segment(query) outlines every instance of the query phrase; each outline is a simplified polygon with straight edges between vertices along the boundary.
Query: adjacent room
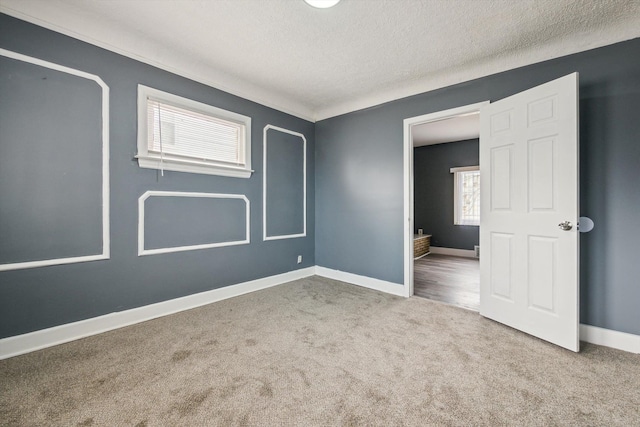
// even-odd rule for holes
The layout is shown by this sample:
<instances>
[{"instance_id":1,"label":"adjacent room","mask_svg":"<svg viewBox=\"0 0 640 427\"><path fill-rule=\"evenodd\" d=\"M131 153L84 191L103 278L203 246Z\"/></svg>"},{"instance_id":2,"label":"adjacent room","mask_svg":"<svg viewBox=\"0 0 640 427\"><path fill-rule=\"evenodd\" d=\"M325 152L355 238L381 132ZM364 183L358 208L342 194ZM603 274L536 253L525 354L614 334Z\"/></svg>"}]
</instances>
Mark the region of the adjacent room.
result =
<instances>
[{"instance_id":1,"label":"adjacent room","mask_svg":"<svg viewBox=\"0 0 640 427\"><path fill-rule=\"evenodd\" d=\"M640 2L624 0L395 0L214 0L1 0L0 5L0 426L218 425L223 426L636 425L640 419L640 265L637 261L640 161Z\"/></svg>"},{"instance_id":2,"label":"adjacent room","mask_svg":"<svg viewBox=\"0 0 640 427\"><path fill-rule=\"evenodd\" d=\"M479 246L480 205L479 137L479 112L417 125L412 128L414 192L414 224L416 228L414 238L414 295L479 311L480 293Z\"/></svg>"}]
</instances>

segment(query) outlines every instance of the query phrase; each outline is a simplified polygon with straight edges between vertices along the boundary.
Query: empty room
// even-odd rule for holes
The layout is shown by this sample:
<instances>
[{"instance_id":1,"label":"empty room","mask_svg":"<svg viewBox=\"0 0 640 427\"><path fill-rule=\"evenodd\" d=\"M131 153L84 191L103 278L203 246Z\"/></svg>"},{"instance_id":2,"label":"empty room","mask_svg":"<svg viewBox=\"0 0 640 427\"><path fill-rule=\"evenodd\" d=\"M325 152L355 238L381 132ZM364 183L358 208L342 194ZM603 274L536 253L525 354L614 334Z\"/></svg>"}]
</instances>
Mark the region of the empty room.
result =
<instances>
[{"instance_id":1,"label":"empty room","mask_svg":"<svg viewBox=\"0 0 640 427\"><path fill-rule=\"evenodd\" d=\"M640 196L640 1L623 0L0 0L0 426L355 426L638 425L640 418L640 267L638 259ZM473 118L473 134L461 132L460 119ZM435 130L445 123L450 135L438 141Z\"/></svg>"}]
</instances>

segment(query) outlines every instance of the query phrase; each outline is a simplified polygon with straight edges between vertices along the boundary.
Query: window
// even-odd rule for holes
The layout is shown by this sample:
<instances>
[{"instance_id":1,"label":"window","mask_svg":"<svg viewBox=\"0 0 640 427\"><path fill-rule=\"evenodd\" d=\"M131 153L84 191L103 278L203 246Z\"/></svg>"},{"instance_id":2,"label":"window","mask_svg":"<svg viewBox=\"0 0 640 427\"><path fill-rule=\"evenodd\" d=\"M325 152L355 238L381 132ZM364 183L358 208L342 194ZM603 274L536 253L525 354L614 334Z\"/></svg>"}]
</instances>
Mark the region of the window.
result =
<instances>
[{"instance_id":1,"label":"window","mask_svg":"<svg viewBox=\"0 0 640 427\"><path fill-rule=\"evenodd\" d=\"M450 172L454 174L454 225L467 225L480 226L480 172L478 166L465 167L451 168Z\"/></svg>"},{"instance_id":2,"label":"window","mask_svg":"<svg viewBox=\"0 0 640 427\"><path fill-rule=\"evenodd\" d=\"M138 153L136 157L140 167L156 169L249 178L251 174L251 118L144 86L139 84L138 91Z\"/></svg>"}]
</instances>

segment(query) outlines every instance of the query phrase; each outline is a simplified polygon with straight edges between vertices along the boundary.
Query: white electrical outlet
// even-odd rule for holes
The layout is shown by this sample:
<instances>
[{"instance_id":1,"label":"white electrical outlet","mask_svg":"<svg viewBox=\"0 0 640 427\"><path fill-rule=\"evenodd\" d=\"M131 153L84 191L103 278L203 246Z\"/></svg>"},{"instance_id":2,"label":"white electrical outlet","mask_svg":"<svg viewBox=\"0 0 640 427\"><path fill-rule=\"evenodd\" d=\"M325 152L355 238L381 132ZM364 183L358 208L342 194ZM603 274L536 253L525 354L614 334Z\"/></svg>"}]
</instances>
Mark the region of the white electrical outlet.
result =
<instances>
[{"instance_id":1,"label":"white electrical outlet","mask_svg":"<svg viewBox=\"0 0 640 427\"><path fill-rule=\"evenodd\" d=\"M478 258L480 257L480 246L476 245L474 247L475 257Z\"/></svg>"},{"instance_id":2,"label":"white electrical outlet","mask_svg":"<svg viewBox=\"0 0 640 427\"><path fill-rule=\"evenodd\" d=\"M302 263L302 255L298 255L297 260L297 262L298 264Z\"/></svg>"}]
</instances>

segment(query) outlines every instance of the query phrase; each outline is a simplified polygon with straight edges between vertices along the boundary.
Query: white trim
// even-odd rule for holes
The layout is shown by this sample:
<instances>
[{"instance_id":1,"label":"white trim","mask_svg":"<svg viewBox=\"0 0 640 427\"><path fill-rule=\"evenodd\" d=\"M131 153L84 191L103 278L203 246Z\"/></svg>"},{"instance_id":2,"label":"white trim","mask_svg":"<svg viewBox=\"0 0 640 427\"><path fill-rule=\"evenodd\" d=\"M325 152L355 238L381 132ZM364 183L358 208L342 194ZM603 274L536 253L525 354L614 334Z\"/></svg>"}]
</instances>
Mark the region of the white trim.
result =
<instances>
[{"instance_id":1,"label":"white trim","mask_svg":"<svg viewBox=\"0 0 640 427\"><path fill-rule=\"evenodd\" d=\"M236 96L311 122L316 122L314 111L306 104L282 95L281 91L270 90L247 81L239 81L237 75L223 72L202 64L195 63L185 57L178 58L174 55L165 63L117 46L73 30L64 25L59 25L5 5L0 1L0 11L14 17L53 31L107 50L134 60L206 85ZM47 9L48 12L54 12L65 16L66 12L61 11L58 5L54 5L52 9ZM43 3L36 6L40 11L47 4Z\"/></svg>"},{"instance_id":2,"label":"white trim","mask_svg":"<svg viewBox=\"0 0 640 427\"><path fill-rule=\"evenodd\" d=\"M470 68L460 67L453 71L448 70L436 75L431 74L384 90L376 90L359 97L352 97L341 103L335 103L314 109L306 102L283 95L282 91L267 89L245 80L239 81L238 76L211 67L179 52L172 51L170 55L157 55L158 47L147 47L143 53L136 53L131 47L136 45L134 36L128 34L125 38L129 42L126 48L114 45L110 40L109 31L102 27L89 36L83 25L78 26L77 17L55 2L34 2L22 1L20 9L0 1L0 11L9 15L107 50L226 92L303 119L314 122L380 105L397 100L421 94L529 65L637 38L637 22L630 18L611 32L599 32L596 36L569 41L565 39L526 55L519 52L508 57L502 56Z\"/></svg>"},{"instance_id":3,"label":"white trim","mask_svg":"<svg viewBox=\"0 0 640 427\"><path fill-rule=\"evenodd\" d=\"M318 266L313 266L272 276L157 303L53 327L7 338L0 339L0 360L61 344L187 310L307 277L317 275L387 293L404 297L403 285ZM580 324L580 340L587 342L640 354L640 335L636 335Z\"/></svg>"},{"instance_id":4,"label":"white trim","mask_svg":"<svg viewBox=\"0 0 640 427\"><path fill-rule=\"evenodd\" d=\"M605 346L633 353L640 354L640 335L636 335L602 328L584 324L580 324L580 340L594 344Z\"/></svg>"},{"instance_id":5,"label":"white trim","mask_svg":"<svg viewBox=\"0 0 640 427\"><path fill-rule=\"evenodd\" d=\"M250 178L253 171L251 167L251 118L247 116L197 101L143 85L138 83L137 96L137 153L134 157L138 159L139 167L153 169L226 176L231 177ZM169 154L160 155L153 152L149 154L148 145L148 123L147 119L148 109L147 101L149 98L168 103L177 107L197 112L223 120L239 124L244 127L242 138L245 161L243 166L228 165L221 162L207 161L194 158L184 158L173 156Z\"/></svg>"},{"instance_id":6,"label":"white trim","mask_svg":"<svg viewBox=\"0 0 640 427\"><path fill-rule=\"evenodd\" d=\"M550 60L633 39L638 37L637 20L629 19L615 31L600 32L596 37L587 36L583 33L577 33L571 41L566 38L527 53L521 50L505 56L502 55L471 67L459 67L445 70L439 73L431 73L424 77L401 83L397 86L369 91L365 95L350 97L344 101L319 107L315 112L315 122L346 114L371 108L405 98L455 86L464 83L520 68L532 64L545 62Z\"/></svg>"},{"instance_id":7,"label":"white trim","mask_svg":"<svg viewBox=\"0 0 640 427\"><path fill-rule=\"evenodd\" d=\"M425 123L462 115L471 114L479 112L481 107L489 104L489 100L477 103L418 116L404 119L403 124L403 189L404 211L403 222L406 221L403 228L404 232L404 282L405 296L409 297L413 295L413 264L414 206L414 199L413 188L414 184L413 157L413 140L411 130L413 126Z\"/></svg>"},{"instance_id":8,"label":"white trim","mask_svg":"<svg viewBox=\"0 0 640 427\"><path fill-rule=\"evenodd\" d=\"M110 259L110 223L109 214L110 210L109 171L109 88L101 78L92 74L7 50L0 48L0 55L10 58L58 71L93 81L100 86L102 93L101 107L102 111L102 253L93 255L32 261L4 264L0 265L0 271L4 271L74 263Z\"/></svg>"},{"instance_id":9,"label":"white trim","mask_svg":"<svg viewBox=\"0 0 640 427\"><path fill-rule=\"evenodd\" d=\"M239 194L201 193L193 192L150 191L149 191L139 197L138 202L138 256L142 256L185 251L213 248L246 244L250 243L250 202L245 195ZM235 199L242 199L245 203L245 219L246 223L245 236L245 240L194 245L162 248L150 249L145 249L145 201L151 197L179 197L202 198Z\"/></svg>"},{"instance_id":10,"label":"white trim","mask_svg":"<svg viewBox=\"0 0 640 427\"><path fill-rule=\"evenodd\" d=\"M161 163L160 156L154 155L141 156L141 155L134 156L138 161L139 167L144 168L160 170L167 170L181 172L193 173L242 178L250 178L254 171L243 168L238 168L230 166L218 165L213 165L209 163L189 160L172 158L164 156Z\"/></svg>"},{"instance_id":11,"label":"white trim","mask_svg":"<svg viewBox=\"0 0 640 427\"><path fill-rule=\"evenodd\" d=\"M292 238L305 237L307 230L307 145L307 141L304 134L268 124L263 128L263 216L263 241L276 240ZM267 236L267 132L271 129L302 138L303 144L303 232L298 234Z\"/></svg>"},{"instance_id":12,"label":"white trim","mask_svg":"<svg viewBox=\"0 0 640 427\"><path fill-rule=\"evenodd\" d=\"M464 172L471 171L477 171L479 170L479 166L477 164L476 166L456 167L450 168L450 173Z\"/></svg>"},{"instance_id":13,"label":"white trim","mask_svg":"<svg viewBox=\"0 0 640 427\"><path fill-rule=\"evenodd\" d=\"M385 281L369 277L332 269L326 268L327 267L316 266L315 271L316 275L352 284L374 290L398 296L405 296L404 286L401 284Z\"/></svg>"},{"instance_id":14,"label":"white trim","mask_svg":"<svg viewBox=\"0 0 640 427\"><path fill-rule=\"evenodd\" d=\"M314 275L314 266L302 269L288 272L272 276L174 299L79 321L41 330L7 338L0 339L0 360L38 350L142 322L187 310L263 289L275 286Z\"/></svg>"},{"instance_id":15,"label":"white trim","mask_svg":"<svg viewBox=\"0 0 640 427\"><path fill-rule=\"evenodd\" d=\"M430 254L432 252L430 251L420 256L414 258L413 260L415 261L420 259Z\"/></svg>"},{"instance_id":16,"label":"white trim","mask_svg":"<svg viewBox=\"0 0 640 427\"><path fill-rule=\"evenodd\" d=\"M452 248L442 247L437 247L431 246L430 249L431 253L445 255L470 258L478 259L475 255L475 250L468 250Z\"/></svg>"}]
</instances>

